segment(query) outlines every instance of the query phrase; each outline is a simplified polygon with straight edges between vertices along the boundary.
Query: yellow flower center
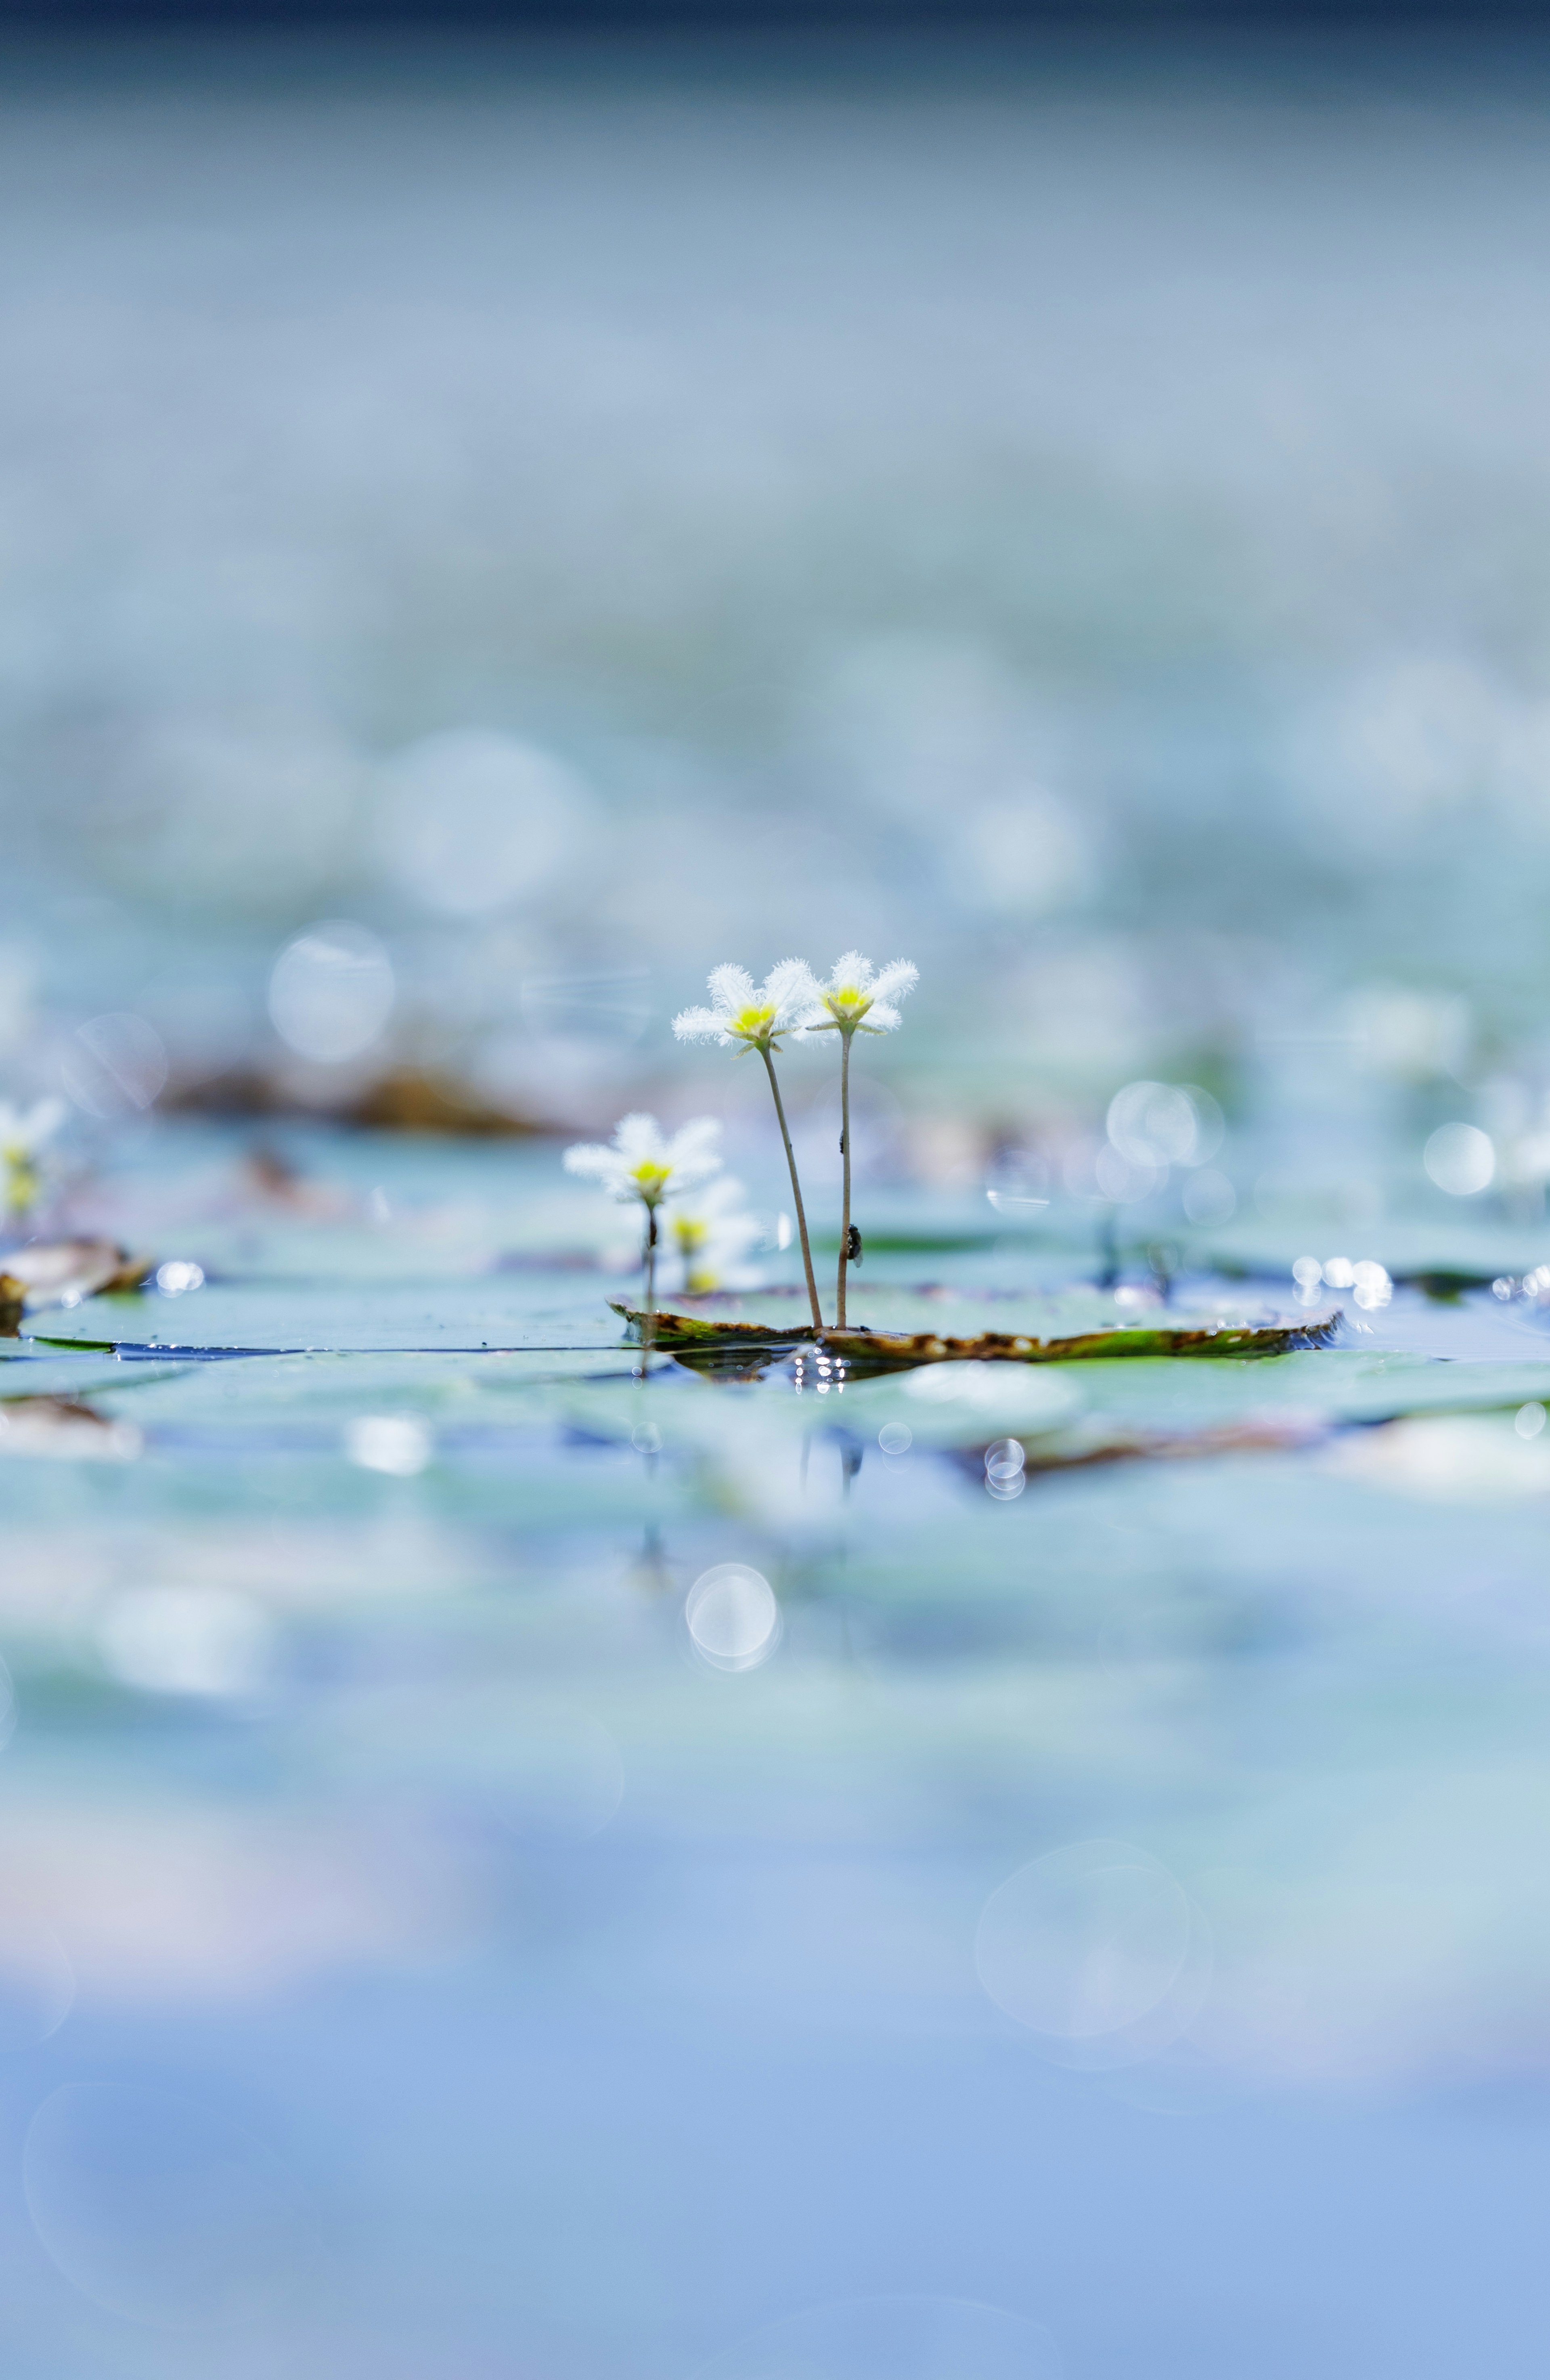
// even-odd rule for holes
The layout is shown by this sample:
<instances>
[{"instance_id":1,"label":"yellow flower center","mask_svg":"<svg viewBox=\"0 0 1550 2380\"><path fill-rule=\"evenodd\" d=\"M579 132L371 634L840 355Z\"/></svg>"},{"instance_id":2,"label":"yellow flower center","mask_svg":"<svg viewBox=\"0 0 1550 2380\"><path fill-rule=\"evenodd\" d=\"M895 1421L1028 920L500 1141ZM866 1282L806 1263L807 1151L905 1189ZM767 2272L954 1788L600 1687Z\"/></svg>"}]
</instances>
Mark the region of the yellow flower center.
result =
<instances>
[{"instance_id":1,"label":"yellow flower center","mask_svg":"<svg viewBox=\"0 0 1550 2380\"><path fill-rule=\"evenodd\" d=\"M773 1024L776 1012L773 1004L757 1005L748 1005L737 1013L731 1020L731 1031L739 1037L750 1039L761 1038Z\"/></svg>"},{"instance_id":2,"label":"yellow flower center","mask_svg":"<svg viewBox=\"0 0 1550 2380\"><path fill-rule=\"evenodd\" d=\"M859 986L847 985L831 990L825 995L826 1003L836 1017L849 1020L863 1017L872 1003L870 995Z\"/></svg>"},{"instance_id":3,"label":"yellow flower center","mask_svg":"<svg viewBox=\"0 0 1550 2380\"><path fill-rule=\"evenodd\" d=\"M671 1167L647 1159L633 1169L629 1177L633 1181L641 1198L649 1204L658 1201L664 1193L671 1175Z\"/></svg>"},{"instance_id":4,"label":"yellow flower center","mask_svg":"<svg viewBox=\"0 0 1550 2380\"><path fill-rule=\"evenodd\" d=\"M41 1187L41 1177L30 1151L14 1144L0 1151L0 1159L5 1166L4 1204L6 1210L18 1215L27 1212L36 1202Z\"/></svg>"}]
</instances>

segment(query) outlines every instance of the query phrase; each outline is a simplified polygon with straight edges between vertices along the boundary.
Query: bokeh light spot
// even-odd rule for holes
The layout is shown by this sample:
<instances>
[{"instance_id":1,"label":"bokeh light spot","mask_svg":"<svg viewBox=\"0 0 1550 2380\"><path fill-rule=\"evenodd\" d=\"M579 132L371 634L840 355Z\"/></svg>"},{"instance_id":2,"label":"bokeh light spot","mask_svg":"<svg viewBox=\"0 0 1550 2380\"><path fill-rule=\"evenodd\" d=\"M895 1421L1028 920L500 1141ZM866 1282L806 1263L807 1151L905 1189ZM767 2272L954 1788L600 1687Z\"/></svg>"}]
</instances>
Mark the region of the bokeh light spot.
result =
<instances>
[{"instance_id":1,"label":"bokeh light spot","mask_svg":"<svg viewBox=\"0 0 1550 2380\"><path fill-rule=\"evenodd\" d=\"M684 1609L685 1622L696 1652L715 1668L730 1671L748 1670L767 1660L779 1641L781 1617L777 1598L765 1576L746 1565L729 1563L715 1566L697 1578L688 1592Z\"/></svg>"},{"instance_id":2,"label":"bokeh light spot","mask_svg":"<svg viewBox=\"0 0 1550 2380\"><path fill-rule=\"evenodd\" d=\"M93 2303L128 2321L172 2329L200 2329L251 2321L275 2304L305 2257L301 2208L284 2171L261 2143L224 2118L170 2092L112 2082L71 2082L55 2091L38 2109L28 2133L22 2167L28 2208L41 2244L67 2282Z\"/></svg>"},{"instance_id":3,"label":"bokeh light spot","mask_svg":"<svg viewBox=\"0 0 1550 2380\"><path fill-rule=\"evenodd\" d=\"M1474 1196L1490 1186L1496 1173L1496 1153L1490 1137L1477 1126L1457 1122L1438 1128L1426 1141L1423 1157L1425 1171L1435 1184L1449 1196Z\"/></svg>"},{"instance_id":4,"label":"bokeh light spot","mask_svg":"<svg viewBox=\"0 0 1550 2380\"><path fill-rule=\"evenodd\" d=\"M981 1983L992 1999L1017 2022L1041 2034L1077 2041L1132 2026L1166 1998L1183 1968L1192 1945L1189 1899L1164 1866L1130 1844L1103 1839L1068 1846L1034 1862L1009 1878L987 1901L976 1935L975 1961Z\"/></svg>"},{"instance_id":5,"label":"bokeh light spot","mask_svg":"<svg viewBox=\"0 0 1550 2380\"><path fill-rule=\"evenodd\" d=\"M378 1039L393 1009L395 987L392 965L380 941L367 929L345 920L332 920L314 925L285 946L273 966L269 986L269 1011L277 1033L297 1054L320 1063L338 1063L361 1055Z\"/></svg>"},{"instance_id":6,"label":"bokeh light spot","mask_svg":"<svg viewBox=\"0 0 1550 2380\"><path fill-rule=\"evenodd\" d=\"M457 730L429 735L398 757L385 771L386 797L379 834L387 871L411 898L425 907L452 917L473 917L498 909L549 880L574 851L587 847L593 805L586 787L571 770L534 746L503 735L479 730Z\"/></svg>"}]
</instances>

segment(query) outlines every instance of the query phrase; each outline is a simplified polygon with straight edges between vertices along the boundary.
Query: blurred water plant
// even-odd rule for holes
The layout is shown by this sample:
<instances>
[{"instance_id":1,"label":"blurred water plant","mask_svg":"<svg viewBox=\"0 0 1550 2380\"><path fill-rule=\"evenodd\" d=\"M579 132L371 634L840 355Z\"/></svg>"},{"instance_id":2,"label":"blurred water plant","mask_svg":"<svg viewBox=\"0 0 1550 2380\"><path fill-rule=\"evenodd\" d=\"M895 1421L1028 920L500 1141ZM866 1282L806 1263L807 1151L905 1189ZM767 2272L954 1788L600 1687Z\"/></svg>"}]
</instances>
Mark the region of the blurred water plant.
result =
<instances>
[{"instance_id":1,"label":"blurred water plant","mask_svg":"<svg viewBox=\"0 0 1550 2380\"><path fill-rule=\"evenodd\" d=\"M837 1328L845 1328L848 1264L861 1261L861 1239L851 1220L852 1161L849 1092L850 1050L855 1032L880 1033L897 1029L902 1020L895 1002L907 995L918 979L918 969L909 961L895 960L876 973L870 962L854 950L840 958L827 984L810 978L810 1003L800 1019L805 1030L837 1030L841 1037L842 1206L837 1279Z\"/></svg>"},{"instance_id":2,"label":"blurred water plant","mask_svg":"<svg viewBox=\"0 0 1550 2380\"><path fill-rule=\"evenodd\" d=\"M773 1061L784 1035L801 1036L819 991L808 967L799 960L779 962L757 990L748 971L731 963L714 968L707 981L712 1005L683 1011L674 1020L673 1031L679 1039L689 1042L714 1041L721 1046L758 1051L765 1062L787 1160L814 1329L822 1330L822 1319L795 1159Z\"/></svg>"},{"instance_id":3,"label":"blurred water plant","mask_svg":"<svg viewBox=\"0 0 1550 2380\"><path fill-rule=\"evenodd\" d=\"M661 1233L668 1252L682 1267L682 1288L690 1294L756 1285L758 1275L744 1261L764 1233L760 1220L747 1209L743 1184L722 1174L699 1189L669 1200L661 1218Z\"/></svg>"},{"instance_id":4,"label":"blurred water plant","mask_svg":"<svg viewBox=\"0 0 1550 2380\"><path fill-rule=\"evenodd\" d=\"M660 1210L672 1194L690 1191L719 1172L722 1161L714 1145L722 1127L712 1118L694 1118L668 1139L654 1116L634 1111L619 1121L611 1145L575 1144L564 1152L563 1164L570 1172L594 1181L620 1203L639 1203L645 1213L643 1257L645 1300L642 1368L650 1352L655 1305L655 1275Z\"/></svg>"},{"instance_id":5,"label":"blurred water plant","mask_svg":"<svg viewBox=\"0 0 1550 2380\"><path fill-rule=\"evenodd\" d=\"M25 1111L7 1101L0 1101L0 1197L7 1220L19 1220L30 1214L39 1200L43 1184L39 1153L58 1129L67 1113L65 1102L56 1097L41 1099Z\"/></svg>"}]
</instances>

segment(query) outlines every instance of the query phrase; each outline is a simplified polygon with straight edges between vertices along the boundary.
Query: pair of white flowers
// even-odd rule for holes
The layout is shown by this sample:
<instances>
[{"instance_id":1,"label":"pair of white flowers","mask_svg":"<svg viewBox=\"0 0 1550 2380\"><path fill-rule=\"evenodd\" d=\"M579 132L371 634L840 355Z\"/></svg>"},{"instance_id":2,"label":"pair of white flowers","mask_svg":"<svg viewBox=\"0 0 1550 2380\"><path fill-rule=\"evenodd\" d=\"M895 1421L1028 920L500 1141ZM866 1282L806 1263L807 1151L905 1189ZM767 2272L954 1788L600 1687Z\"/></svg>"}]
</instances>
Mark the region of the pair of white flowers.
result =
<instances>
[{"instance_id":1,"label":"pair of white flowers","mask_svg":"<svg viewBox=\"0 0 1550 2380\"><path fill-rule=\"evenodd\" d=\"M908 961L893 961L878 972L857 952L842 956L828 982L820 982L804 961L787 959L774 968L757 990L747 971L732 964L716 968L708 979L711 1006L685 1010L673 1021L676 1037L686 1041L710 1041L756 1049L779 1046L783 1036L800 1039L816 1031L838 1030L846 1041L854 1031L873 1033L895 1030L902 1021L897 1004L917 982L917 968Z\"/></svg>"},{"instance_id":2,"label":"pair of white flowers","mask_svg":"<svg viewBox=\"0 0 1550 2380\"><path fill-rule=\"evenodd\" d=\"M836 1316L838 1328L846 1326L846 1268L860 1256L860 1236L851 1223L850 1053L855 1034L892 1031L902 1023L898 1004L918 979L914 965L900 959L877 971L861 953L844 954L825 983L802 960L782 961L757 988L748 971L733 964L717 967L708 980L711 1005L686 1010L673 1021L677 1038L758 1052L766 1065L788 1163L814 1327L823 1329L802 1194L773 1058L788 1038L804 1044L819 1032L837 1032L842 1052L842 1147L843 1183ZM721 1167L713 1145L721 1128L710 1119L696 1119L668 1140L651 1116L634 1114L622 1120L611 1146L580 1145L566 1152L564 1162L571 1172L596 1180L617 1199L640 1203L646 1209L647 1308L653 1307L660 1210L675 1208L692 1222L692 1209L684 1202ZM697 1285L685 1260L688 1287Z\"/></svg>"},{"instance_id":3,"label":"pair of white flowers","mask_svg":"<svg viewBox=\"0 0 1550 2380\"><path fill-rule=\"evenodd\" d=\"M840 958L828 982L820 982L803 961L783 961L757 990L747 971L732 965L717 968L708 978L711 1006L685 1011L674 1022L679 1038L757 1050L765 1060L789 1167L813 1323L821 1331L823 1324L795 1160L773 1064L773 1054L784 1036L803 1042L817 1032L836 1031L841 1048L841 1148L842 1160L842 1196L836 1296L836 1328L845 1329L848 1267L862 1256L861 1237L851 1218L852 1171L849 1093L852 1042L858 1032L872 1034L896 1029L901 1021L898 1004L918 979L914 964L898 959L878 971L854 950Z\"/></svg>"}]
</instances>

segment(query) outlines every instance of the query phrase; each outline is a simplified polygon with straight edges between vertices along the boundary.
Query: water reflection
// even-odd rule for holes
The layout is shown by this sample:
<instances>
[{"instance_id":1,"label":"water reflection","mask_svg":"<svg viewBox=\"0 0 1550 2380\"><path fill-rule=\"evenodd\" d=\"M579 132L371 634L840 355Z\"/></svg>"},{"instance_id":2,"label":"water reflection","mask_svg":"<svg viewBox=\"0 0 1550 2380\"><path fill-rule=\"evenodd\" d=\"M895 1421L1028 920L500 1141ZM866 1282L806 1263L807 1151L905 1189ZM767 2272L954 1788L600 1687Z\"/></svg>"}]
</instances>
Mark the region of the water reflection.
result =
<instances>
[{"instance_id":1,"label":"water reflection","mask_svg":"<svg viewBox=\"0 0 1550 2380\"><path fill-rule=\"evenodd\" d=\"M1162 1864L1128 1844L1098 1840L1046 1855L1007 1880L987 1902L975 1937L975 1961L981 1983L995 2002L1035 2035L1044 2056L1058 2064L1090 2072L1114 2072L1144 2064L1173 2049L1203 2016L1216 1974L1213 1934L1204 1911Z\"/></svg>"},{"instance_id":2,"label":"water reflection","mask_svg":"<svg viewBox=\"0 0 1550 2380\"><path fill-rule=\"evenodd\" d=\"M162 1586L129 1590L113 1597L97 1622L97 1639L106 1667L123 1683L147 1691L169 1694L232 1697L254 1694L265 1681L272 1656L274 1629L257 1599L224 1588Z\"/></svg>"}]
</instances>

